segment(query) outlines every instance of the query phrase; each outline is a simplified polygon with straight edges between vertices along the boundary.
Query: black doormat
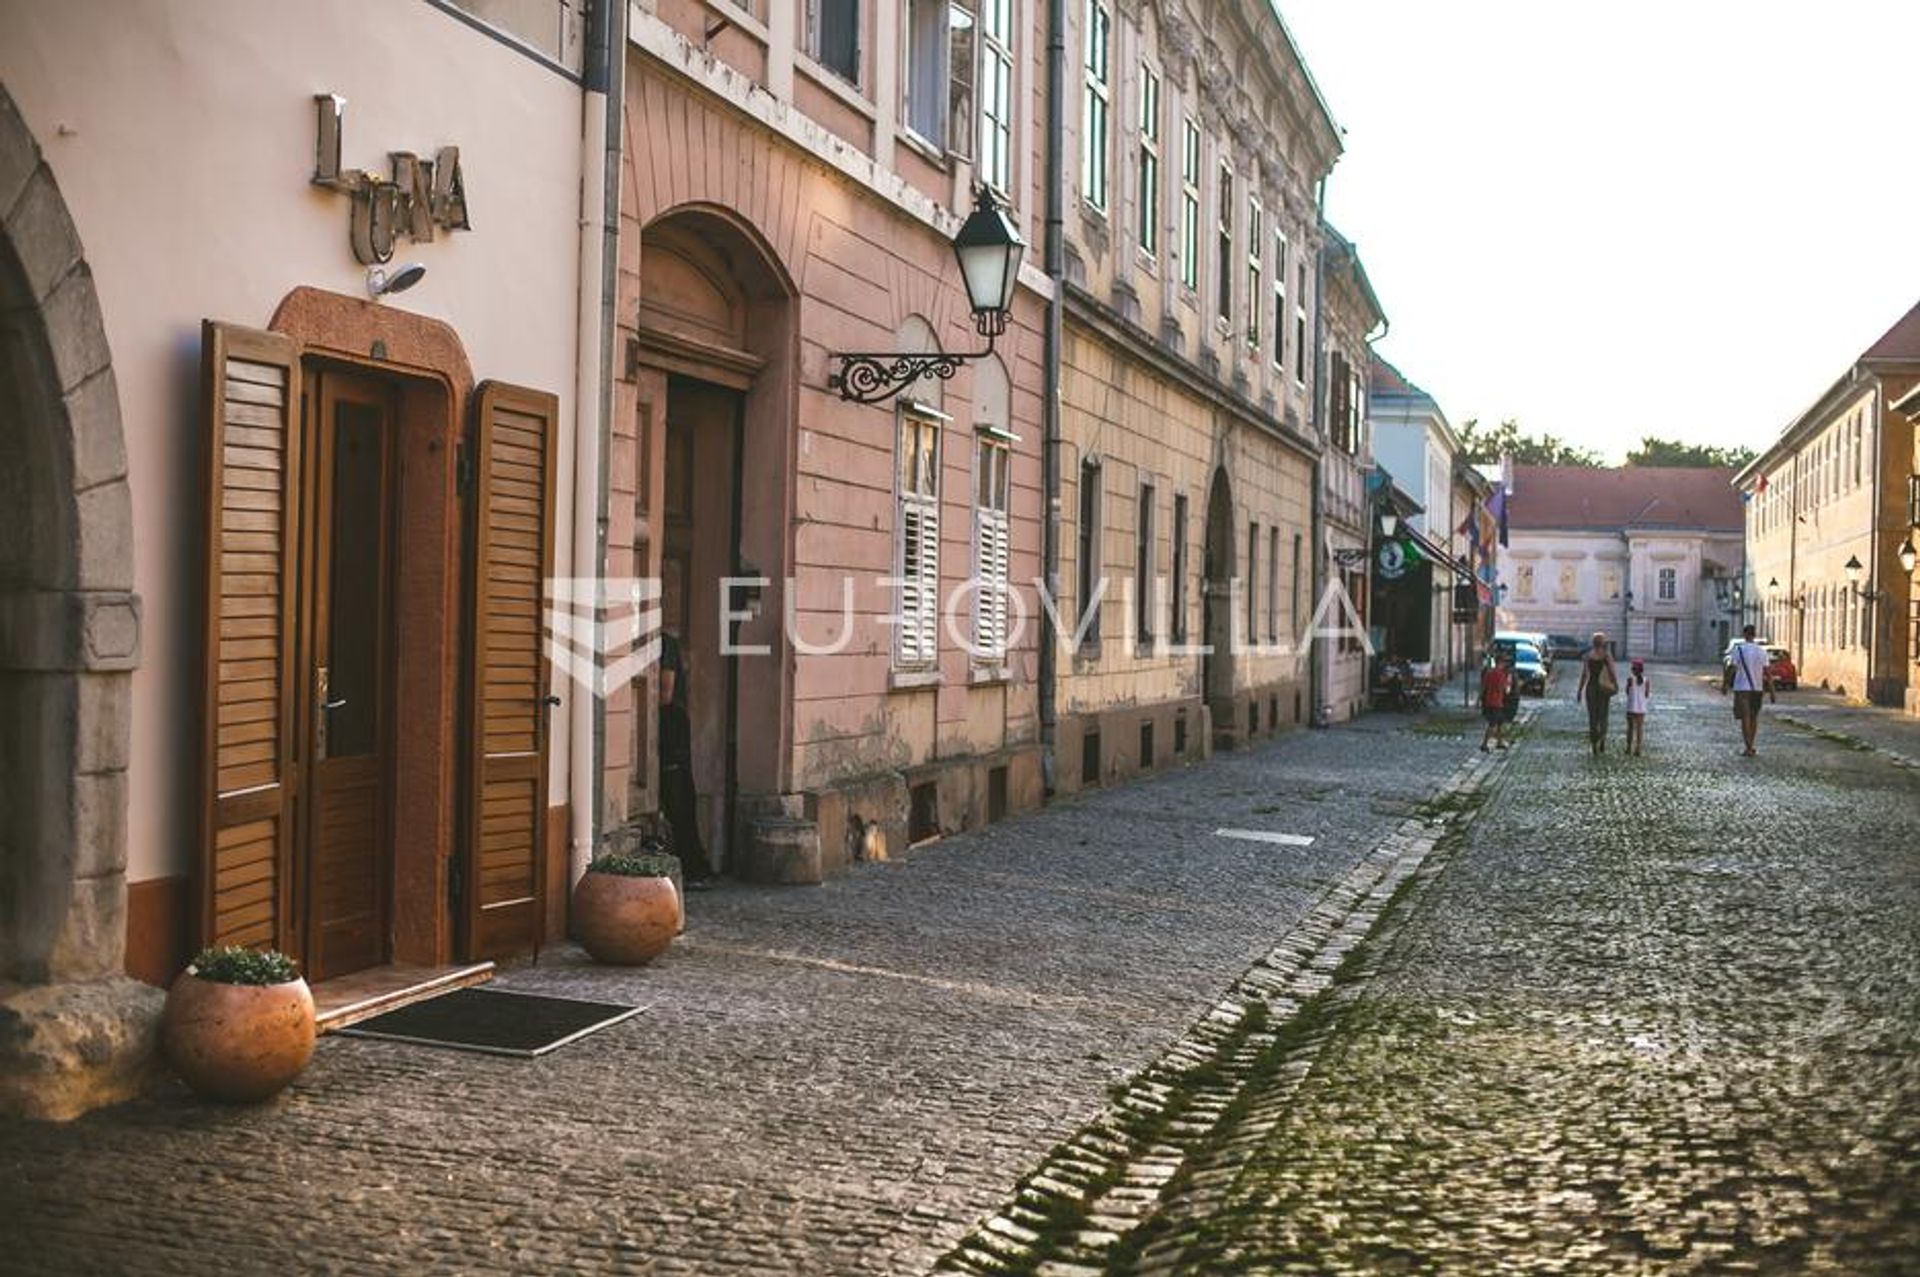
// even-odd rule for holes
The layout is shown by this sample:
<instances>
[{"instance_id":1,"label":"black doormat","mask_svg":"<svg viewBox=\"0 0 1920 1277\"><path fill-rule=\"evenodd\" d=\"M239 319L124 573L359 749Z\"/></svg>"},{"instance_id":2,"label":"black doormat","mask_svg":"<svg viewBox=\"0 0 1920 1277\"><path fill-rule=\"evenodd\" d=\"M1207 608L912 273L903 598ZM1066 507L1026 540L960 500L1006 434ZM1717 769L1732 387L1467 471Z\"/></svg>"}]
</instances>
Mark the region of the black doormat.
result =
<instances>
[{"instance_id":1,"label":"black doormat","mask_svg":"<svg viewBox=\"0 0 1920 1277\"><path fill-rule=\"evenodd\" d=\"M646 1007L484 989L464 988L364 1020L335 1032L345 1035L494 1054L524 1057L538 1056L645 1011Z\"/></svg>"}]
</instances>

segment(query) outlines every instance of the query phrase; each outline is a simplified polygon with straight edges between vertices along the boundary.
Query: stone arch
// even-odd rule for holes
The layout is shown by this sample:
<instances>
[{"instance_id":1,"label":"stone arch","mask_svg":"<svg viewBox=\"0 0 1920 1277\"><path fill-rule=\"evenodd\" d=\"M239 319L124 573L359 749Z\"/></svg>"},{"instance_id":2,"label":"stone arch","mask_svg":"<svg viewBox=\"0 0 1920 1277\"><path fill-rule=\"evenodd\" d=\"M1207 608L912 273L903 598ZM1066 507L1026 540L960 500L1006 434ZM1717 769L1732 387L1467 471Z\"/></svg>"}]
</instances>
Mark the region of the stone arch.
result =
<instances>
[{"instance_id":1,"label":"stone arch","mask_svg":"<svg viewBox=\"0 0 1920 1277\"><path fill-rule=\"evenodd\" d=\"M125 956L127 791L131 674L139 658L140 608L134 585L130 490L119 404L99 301L74 223L53 174L9 94L0 86L0 497L12 528L0 544L0 989L12 988L0 998L0 1110L61 1118L124 1095L137 1083L156 994L119 977Z\"/></svg>"},{"instance_id":2,"label":"stone arch","mask_svg":"<svg viewBox=\"0 0 1920 1277\"><path fill-rule=\"evenodd\" d=\"M740 708L737 754L730 764L748 818L757 799L785 792L791 775L792 659L784 633L785 586L794 554L794 477L798 452L799 341L798 292L789 269L756 225L737 211L707 202L677 204L641 228L637 327L644 361L671 375L675 387L697 382L738 395L738 485L732 503L738 518L730 535L733 570L766 579L757 619L744 624L738 637L743 645L765 645L769 653L738 659L734 696ZM769 707L777 707L777 730L768 731Z\"/></svg>"}]
</instances>

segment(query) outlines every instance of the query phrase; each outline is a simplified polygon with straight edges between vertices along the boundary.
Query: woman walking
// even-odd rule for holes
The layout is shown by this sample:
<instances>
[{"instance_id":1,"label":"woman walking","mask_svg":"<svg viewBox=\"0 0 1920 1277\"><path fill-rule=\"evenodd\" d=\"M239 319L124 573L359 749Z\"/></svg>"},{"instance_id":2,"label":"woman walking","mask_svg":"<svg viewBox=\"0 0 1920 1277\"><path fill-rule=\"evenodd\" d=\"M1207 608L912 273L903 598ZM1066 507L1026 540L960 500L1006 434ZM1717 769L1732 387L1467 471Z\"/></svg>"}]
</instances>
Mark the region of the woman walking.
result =
<instances>
[{"instance_id":1,"label":"woman walking","mask_svg":"<svg viewBox=\"0 0 1920 1277\"><path fill-rule=\"evenodd\" d=\"M1644 753L1645 721L1650 703L1650 685L1646 677L1643 661L1636 658L1631 663L1629 676L1624 689L1624 707L1626 722L1626 749L1628 754L1638 756Z\"/></svg>"},{"instance_id":2,"label":"woman walking","mask_svg":"<svg viewBox=\"0 0 1920 1277\"><path fill-rule=\"evenodd\" d=\"M1604 753L1608 731L1611 700L1619 689L1619 680L1613 658L1608 648L1606 635L1602 632L1594 632L1589 650L1583 654L1581 679L1575 698L1584 701L1588 710L1590 743L1594 756Z\"/></svg>"}]
</instances>

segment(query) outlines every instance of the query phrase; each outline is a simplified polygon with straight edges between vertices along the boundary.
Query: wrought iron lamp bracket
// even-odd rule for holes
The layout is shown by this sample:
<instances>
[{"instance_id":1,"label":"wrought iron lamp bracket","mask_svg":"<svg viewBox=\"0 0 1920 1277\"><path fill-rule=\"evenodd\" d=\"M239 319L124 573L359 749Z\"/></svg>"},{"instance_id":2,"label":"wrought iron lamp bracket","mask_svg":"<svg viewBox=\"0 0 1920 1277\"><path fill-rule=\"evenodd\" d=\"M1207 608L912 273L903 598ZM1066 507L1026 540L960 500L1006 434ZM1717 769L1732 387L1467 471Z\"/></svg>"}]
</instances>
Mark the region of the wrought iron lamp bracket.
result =
<instances>
[{"instance_id":1,"label":"wrought iron lamp bracket","mask_svg":"<svg viewBox=\"0 0 1920 1277\"><path fill-rule=\"evenodd\" d=\"M866 404L883 402L903 392L923 377L932 376L942 381L950 381L966 363L985 358L993 353L996 338L1006 325L1003 313L997 316L976 316L976 325L987 339L985 348L972 352L861 352L837 353L830 356L840 364L827 376L828 387L839 392L843 400Z\"/></svg>"}]
</instances>

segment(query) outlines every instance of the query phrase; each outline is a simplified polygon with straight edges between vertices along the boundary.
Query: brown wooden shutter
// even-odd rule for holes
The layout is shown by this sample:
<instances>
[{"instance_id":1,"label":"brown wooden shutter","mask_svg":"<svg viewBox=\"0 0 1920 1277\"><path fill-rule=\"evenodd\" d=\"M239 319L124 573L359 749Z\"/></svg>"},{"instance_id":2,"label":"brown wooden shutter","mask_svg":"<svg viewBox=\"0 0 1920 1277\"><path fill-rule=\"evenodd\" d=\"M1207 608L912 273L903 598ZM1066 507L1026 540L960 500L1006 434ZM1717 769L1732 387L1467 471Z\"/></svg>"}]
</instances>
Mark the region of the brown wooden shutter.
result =
<instances>
[{"instance_id":1,"label":"brown wooden shutter","mask_svg":"<svg viewBox=\"0 0 1920 1277\"><path fill-rule=\"evenodd\" d=\"M553 496L558 404L552 395L488 381L478 389L474 437L473 568L469 718L470 773L466 846L465 903L469 956L476 959L506 955L534 946L541 938L548 758L550 671L542 639L543 606L554 558Z\"/></svg>"},{"instance_id":2,"label":"brown wooden shutter","mask_svg":"<svg viewBox=\"0 0 1920 1277\"><path fill-rule=\"evenodd\" d=\"M200 936L204 943L290 947L288 898L296 776L293 741L299 680L294 669L299 531L298 518L303 429L298 342L280 335L207 322L203 326L203 399L208 427L204 676L201 730Z\"/></svg>"}]
</instances>

